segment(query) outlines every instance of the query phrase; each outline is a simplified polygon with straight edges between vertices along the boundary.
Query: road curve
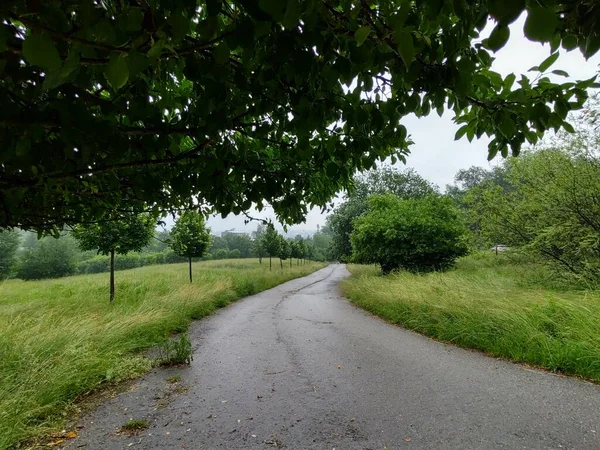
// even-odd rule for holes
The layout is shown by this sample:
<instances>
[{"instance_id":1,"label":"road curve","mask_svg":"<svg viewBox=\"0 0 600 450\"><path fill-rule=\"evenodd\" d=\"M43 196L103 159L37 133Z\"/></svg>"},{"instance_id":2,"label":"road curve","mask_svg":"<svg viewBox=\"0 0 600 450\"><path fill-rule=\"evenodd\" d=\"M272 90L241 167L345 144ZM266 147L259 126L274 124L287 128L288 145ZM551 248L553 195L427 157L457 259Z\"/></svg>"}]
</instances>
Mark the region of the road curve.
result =
<instances>
[{"instance_id":1,"label":"road curve","mask_svg":"<svg viewBox=\"0 0 600 450\"><path fill-rule=\"evenodd\" d=\"M348 273L343 265L334 265L243 300L194 325L190 332L195 351L191 367L154 370L125 392L101 404L97 410L82 421L79 436L68 444L70 448L101 449L270 449L362 449L600 449L600 388L596 385L527 368L440 343L388 324L357 309L341 297L337 285ZM147 420L150 428L133 437L115 432L129 418ZM168 384L166 378L173 375L181 376L180 383Z\"/></svg>"}]
</instances>

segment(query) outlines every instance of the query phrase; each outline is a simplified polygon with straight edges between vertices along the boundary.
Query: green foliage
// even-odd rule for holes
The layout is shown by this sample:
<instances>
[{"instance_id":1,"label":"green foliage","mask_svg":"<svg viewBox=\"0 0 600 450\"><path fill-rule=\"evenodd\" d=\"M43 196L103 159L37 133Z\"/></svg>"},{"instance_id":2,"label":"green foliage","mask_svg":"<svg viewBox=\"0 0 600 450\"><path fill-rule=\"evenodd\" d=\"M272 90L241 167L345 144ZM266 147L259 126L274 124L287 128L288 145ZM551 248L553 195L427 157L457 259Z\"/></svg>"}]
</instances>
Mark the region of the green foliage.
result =
<instances>
[{"instance_id":1,"label":"green foliage","mask_svg":"<svg viewBox=\"0 0 600 450\"><path fill-rule=\"evenodd\" d=\"M545 76L531 79L525 75L514 87L514 75L503 76L491 70L492 56L479 36L491 16L499 25L486 45L496 51L507 42L507 25L526 10L525 36L549 44L550 52L577 47L588 59L600 49L597 0L552 0L541 2L530 0L423 1L381 0L362 2L245 0L241 2L202 0L174 2L124 2L79 0L44 3L13 0L4 3L0 15L0 98L1 198L0 226L59 232L66 225L102 221L117 211L149 212L157 219L162 213L188 207L190 197L197 197L223 215L271 203L279 220L289 224L301 221L311 205L325 205L341 188L348 187L356 170L367 170L386 158L405 160L411 142L401 119L411 114L422 116L449 108L467 139L490 135L489 156L517 154L524 143L536 141L546 130L570 129L561 110L580 109L594 80L557 84Z\"/></svg>"},{"instance_id":2,"label":"green foliage","mask_svg":"<svg viewBox=\"0 0 600 450\"><path fill-rule=\"evenodd\" d=\"M275 229L273 223L268 223L265 230L261 238L261 246L266 255L270 257L277 257L280 251L281 243L281 238L279 234Z\"/></svg>"},{"instance_id":3,"label":"green foliage","mask_svg":"<svg viewBox=\"0 0 600 450\"><path fill-rule=\"evenodd\" d=\"M15 256L20 242L20 237L17 232L10 230L0 230L0 280L8 278L12 273L16 260Z\"/></svg>"},{"instance_id":4,"label":"green foliage","mask_svg":"<svg viewBox=\"0 0 600 450\"><path fill-rule=\"evenodd\" d=\"M169 365L190 364L193 359L193 355L192 344L185 334L181 333L178 339L165 338L158 346L160 354L159 363L161 365Z\"/></svg>"},{"instance_id":5,"label":"green foliage","mask_svg":"<svg viewBox=\"0 0 600 450\"><path fill-rule=\"evenodd\" d=\"M230 250L228 256L229 259L237 259L241 258L241 254L240 250L236 248L237 249Z\"/></svg>"},{"instance_id":6,"label":"green foliage","mask_svg":"<svg viewBox=\"0 0 600 450\"><path fill-rule=\"evenodd\" d=\"M281 260L285 260L289 259L292 255L292 253L291 242L287 241L284 237L280 235L279 238L279 248L278 255L277 255Z\"/></svg>"},{"instance_id":7,"label":"green foliage","mask_svg":"<svg viewBox=\"0 0 600 450\"><path fill-rule=\"evenodd\" d=\"M149 427L148 421L144 419L131 419L124 424L119 431L126 433L132 433L134 434L143 431Z\"/></svg>"},{"instance_id":8,"label":"green foliage","mask_svg":"<svg viewBox=\"0 0 600 450\"><path fill-rule=\"evenodd\" d=\"M600 348L598 344L598 330L600 326L600 291L573 289L566 285L558 285L555 275L539 264L514 259L509 253L497 255L489 252L459 259L455 269L446 272L416 275L403 271L383 278L373 266L348 266L353 276L342 283L342 291L353 303L393 323L459 346L479 350L494 356L600 381Z\"/></svg>"},{"instance_id":9,"label":"green foliage","mask_svg":"<svg viewBox=\"0 0 600 450\"><path fill-rule=\"evenodd\" d=\"M237 250L241 254L237 257L246 258L251 257L253 253L253 242L250 236L246 234L225 233L223 237L227 243L227 248L231 251Z\"/></svg>"},{"instance_id":10,"label":"green foliage","mask_svg":"<svg viewBox=\"0 0 600 450\"><path fill-rule=\"evenodd\" d=\"M549 149L541 150L524 155L518 159L509 161L506 165L508 189L495 184L481 185L472 189L467 196L472 215L479 217L480 228L479 232L488 242L501 243L517 248L548 262L563 276L570 276L585 282L597 284L600 280L600 224L597 219L600 215L600 201L597 194L600 190L600 161L595 154L570 150Z\"/></svg>"},{"instance_id":11,"label":"green foliage","mask_svg":"<svg viewBox=\"0 0 600 450\"><path fill-rule=\"evenodd\" d=\"M227 249L223 248L219 248L221 249L217 249L213 254L214 259L218 260L219 259L226 259L229 257L229 253Z\"/></svg>"},{"instance_id":12,"label":"green foliage","mask_svg":"<svg viewBox=\"0 0 600 450\"><path fill-rule=\"evenodd\" d=\"M420 198L435 193L437 189L413 170L400 171L387 167L370 171L355 178L353 190L349 193L346 201L335 209L333 213L327 218L327 225L331 235L331 244L330 253L332 258L347 261L352 253L350 238L353 228L354 220L364 214L367 210L367 199L370 195L391 193L402 199Z\"/></svg>"},{"instance_id":13,"label":"green foliage","mask_svg":"<svg viewBox=\"0 0 600 450\"><path fill-rule=\"evenodd\" d=\"M404 269L415 272L424 272L447 269L452 266L457 258L467 253L466 238L466 228L458 210L448 197L430 196L419 199L403 200L389 194L372 196L368 201L369 209L367 214L356 219L351 237L354 259L359 262L368 264L377 262L381 267L384 274L396 269Z\"/></svg>"},{"instance_id":14,"label":"green foliage","mask_svg":"<svg viewBox=\"0 0 600 450\"><path fill-rule=\"evenodd\" d=\"M178 255L190 258L193 257L202 257L210 246L210 230L206 228L203 216L199 213L195 211L185 211L178 219L172 229L170 235L170 246Z\"/></svg>"},{"instance_id":15,"label":"green foliage","mask_svg":"<svg viewBox=\"0 0 600 450\"><path fill-rule=\"evenodd\" d=\"M34 280L48 278L58 278L68 276L74 274L77 268L76 255L76 247L75 243L71 237L62 235L60 238L48 237L42 238L34 247L26 248L20 253L16 276L23 280Z\"/></svg>"},{"instance_id":16,"label":"green foliage","mask_svg":"<svg viewBox=\"0 0 600 450\"><path fill-rule=\"evenodd\" d=\"M123 255L133 251L138 252L148 245L154 234L154 228L155 222L150 216L130 214L121 218L104 222L99 224L83 225L78 226L73 232L73 235L78 242L81 250L97 250L99 254L107 255L112 252Z\"/></svg>"}]
</instances>

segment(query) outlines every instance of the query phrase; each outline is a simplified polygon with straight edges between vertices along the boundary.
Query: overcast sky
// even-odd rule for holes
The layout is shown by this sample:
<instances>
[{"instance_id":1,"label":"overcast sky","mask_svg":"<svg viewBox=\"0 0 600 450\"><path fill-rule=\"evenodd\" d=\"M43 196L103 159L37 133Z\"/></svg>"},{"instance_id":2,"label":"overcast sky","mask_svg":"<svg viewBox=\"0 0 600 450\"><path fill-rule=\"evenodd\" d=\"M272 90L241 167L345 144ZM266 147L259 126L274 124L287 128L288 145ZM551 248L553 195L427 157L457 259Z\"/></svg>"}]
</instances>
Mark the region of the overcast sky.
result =
<instances>
[{"instance_id":1,"label":"overcast sky","mask_svg":"<svg viewBox=\"0 0 600 450\"><path fill-rule=\"evenodd\" d=\"M415 144L411 148L411 153L408 157L406 166L400 163L395 166L401 168L408 167L413 168L422 176L442 188L452 183L456 171L474 166L488 166L487 157L487 147L489 140L485 137L470 144L465 137L455 143L454 136L459 127L452 122L452 114L448 112L441 118L434 112L427 117L419 119L413 116L402 120ZM533 66L537 65L550 55L549 45L544 46L527 40L523 34L524 15L511 26L511 37L507 45L496 54L493 69L505 76L511 73L524 74ZM573 79L587 79L597 74L600 62L600 55L586 61L578 50L567 52L561 49L561 56L551 69L562 69L568 72ZM244 226L244 217L231 215L225 219L211 218L208 222L214 235L230 229L250 232L256 228L256 222ZM306 223L291 228L290 233L316 230L318 225L325 225L325 215L315 208L306 218ZM269 210L254 214L260 218L275 219L274 215ZM487 32L491 32L492 27L488 27Z\"/></svg>"}]
</instances>

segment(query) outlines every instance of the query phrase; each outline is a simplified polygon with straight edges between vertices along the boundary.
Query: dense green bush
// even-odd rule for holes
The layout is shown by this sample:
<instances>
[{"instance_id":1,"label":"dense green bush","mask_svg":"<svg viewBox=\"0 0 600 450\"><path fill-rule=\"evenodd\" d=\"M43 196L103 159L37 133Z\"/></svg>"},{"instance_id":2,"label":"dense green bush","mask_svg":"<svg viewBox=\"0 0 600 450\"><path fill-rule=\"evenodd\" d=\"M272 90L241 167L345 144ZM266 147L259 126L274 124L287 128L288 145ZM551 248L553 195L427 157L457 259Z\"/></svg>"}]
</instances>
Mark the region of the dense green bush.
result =
<instances>
[{"instance_id":1,"label":"dense green bush","mask_svg":"<svg viewBox=\"0 0 600 450\"><path fill-rule=\"evenodd\" d=\"M214 259L227 259L229 255L229 251L228 250L224 248L219 248L221 249L217 249L214 253Z\"/></svg>"},{"instance_id":2,"label":"dense green bush","mask_svg":"<svg viewBox=\"0 0 600 450\"><path fill-rule=\"evenodd\" d=\"M62 236L58 239L51 237L46 237L35 243L32 247L26 248L21 252L17 269L17 277L26 280L50 278L57 278L71 275L75 273L77 268L76 261L76 246L71 237L67 236Z\"/></svg>"},{"instance_id":3,"label":"dense green bush","mask_svg":"<svg viewBox=\"0 0 600 450\"><path fill-rule=\"evenodd\" d=\"M234 250L230 250L229 253L228 258L233 259L238 259L241 257L241 253L239 249L232 249Z\"/></svg>"},{"instance_id":4,"label":"dense green bush","mask_svg":"<svg viewBox=\"0 0 600 450\"><path fill-rule=\"evenodd\" d=\"M403 200L393 195L373 195L368 201L368 212L356 220L351 238L354 260L363 263L376 263L380 265L384 274L396 269L404 269L416 272L424 272L447 269L452 266L457 258L467 253L466 238L467 230L461 215L454 203L447 197L433 195L418 199Z\"/></svg>"}]
</instances>

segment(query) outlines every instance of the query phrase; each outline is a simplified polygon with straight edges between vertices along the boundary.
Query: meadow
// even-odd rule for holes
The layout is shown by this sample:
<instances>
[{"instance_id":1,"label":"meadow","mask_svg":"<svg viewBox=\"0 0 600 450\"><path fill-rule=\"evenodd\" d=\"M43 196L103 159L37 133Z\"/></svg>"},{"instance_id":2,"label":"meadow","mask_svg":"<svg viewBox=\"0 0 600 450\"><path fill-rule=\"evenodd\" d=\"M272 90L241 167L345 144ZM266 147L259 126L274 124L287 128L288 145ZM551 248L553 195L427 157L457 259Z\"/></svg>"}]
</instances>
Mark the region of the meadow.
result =
<instances>
[{"instance_id":1,"label":"meadow","mask_svg":"<svg viewBox=\"0 0 600 450\"><path fill-rule=\"evenodd\" d=\"M342 283L343 292L354 304L390 322L454 345L478 350L493 356L545 368L552 371L579 376L598 382L600 378L600 291L571 284L558 278L541 265L517 260L509 254L477 254L460 259L454 269L446 272L423 274L400 272L381 277L379 267L373 266L349 265L352 277Z\"/></svg>"},{"instance_id":2,"label":"meadow","mask_svg":"<svg viewBox=\"0 0 600 450\"><path fill-rule=\"evenodd\" d=\"M268 259L261 264L255 259L209 261L194 264L194 282L189 284L187 263L144 267L116 272L116 298L113 306L108 303L108 274L83 275L44 281L11 280L0 283L0 450L24 440L49 433L65 425L65 413L69 405L101 387L140 376L152 367L152 362L142 352L159 344L169 335L186 330L192 320L204 317L238 299L275 286L288 280L306 275L324 266L318 263L279 268L279 264L273 264L273 270L269 271Z\"/></svg>"}]
</instances>

